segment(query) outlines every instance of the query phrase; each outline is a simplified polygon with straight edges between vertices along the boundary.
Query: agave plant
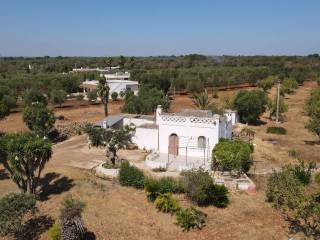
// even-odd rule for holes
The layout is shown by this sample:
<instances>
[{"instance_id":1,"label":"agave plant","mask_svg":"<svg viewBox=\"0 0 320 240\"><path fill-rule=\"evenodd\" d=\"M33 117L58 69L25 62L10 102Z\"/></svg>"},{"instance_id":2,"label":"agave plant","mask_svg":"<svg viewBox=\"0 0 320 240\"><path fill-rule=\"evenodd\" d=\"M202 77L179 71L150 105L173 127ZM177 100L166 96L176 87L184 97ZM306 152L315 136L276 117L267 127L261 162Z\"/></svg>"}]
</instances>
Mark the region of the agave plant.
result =
<instances>
[{"instance_id":1,"label":"agave plant","mask_svg":"<svg viewBox=\"0 0 320 240\"><path fill-rule=\"evenodd\" d=\"M85 233L86 232L85 227L83 221L81 217L81 209L77 208L67 208L62 211L60 218L61 226L61 238L64 240L79 240L84 239Z\"/></svg>"}]
</instances>

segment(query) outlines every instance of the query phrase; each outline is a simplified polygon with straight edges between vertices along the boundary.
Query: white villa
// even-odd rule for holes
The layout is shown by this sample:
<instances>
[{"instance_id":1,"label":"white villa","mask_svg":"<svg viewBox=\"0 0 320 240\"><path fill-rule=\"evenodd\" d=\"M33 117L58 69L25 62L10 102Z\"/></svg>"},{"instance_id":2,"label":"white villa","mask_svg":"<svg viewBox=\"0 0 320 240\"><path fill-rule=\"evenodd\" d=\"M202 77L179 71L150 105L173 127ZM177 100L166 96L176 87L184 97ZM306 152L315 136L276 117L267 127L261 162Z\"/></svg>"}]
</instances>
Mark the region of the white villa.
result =
<instances>
[{"instance_id":1,"label":"white villa","mask_svg":"<svg viewBox=\"0 0 320 240\"><path fill-rule=\"evenodd\" d=\"M102 74L105 78L108 85L110 89L109 95L110 99L113 92L117 92L120 96L120 92L124 92L127 90L131 90L136 96L138 92L139 85L137 81L133 81L129 80L130 78L130 73L126 72L125 73L121 73L117 72L118 73L110 74ZM86 80L79 86L84 89L83 90L84 95L86 95L88 91L91 91L96 89L99 83L99 81L95 80Z\"/></svg>"},{"instance_id":2,"label":"white villa","mask_svg":"<svg viewBox=\"0 0 320 240\"><path fill-rule=\"evenodd\" d=\"M133 142L137 145L139 149L144 149L151 152L146 159L146 164L151 168L157 168L162 167L181 171L187 169L202 167L206 169L210 169L211 154L214 147L218 142L220 138L224 138L231 139L232 135L232 126L237 123L238 119L236 111L227 110L224 115L218 115L206 110L185 110L179 113L167 113L163 112L161 106L157 106L155 117L153 116L126 114L118 116L110 116L106 118L98 124L104 128L115 127L121 127L125 125L133 125L137 128L133 137Z\"/></svg>"}]
</instances>

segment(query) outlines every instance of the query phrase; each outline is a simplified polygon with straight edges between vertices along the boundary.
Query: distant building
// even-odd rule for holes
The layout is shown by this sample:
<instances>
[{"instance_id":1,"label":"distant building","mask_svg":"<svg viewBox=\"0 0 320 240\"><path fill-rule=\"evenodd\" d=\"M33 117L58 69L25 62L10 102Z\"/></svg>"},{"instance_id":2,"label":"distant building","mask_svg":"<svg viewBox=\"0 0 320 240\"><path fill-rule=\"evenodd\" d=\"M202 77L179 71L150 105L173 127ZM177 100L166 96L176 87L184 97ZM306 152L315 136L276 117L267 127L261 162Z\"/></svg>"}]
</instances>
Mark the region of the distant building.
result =
<instances>
[{"instance_id":1,"label":"distant building","mask_svg":"<svg viewBox=\"0 0 320 240\"><path fill-rule=\"evenodd\" d=\"M139 85L137 81L133 81L129 80L130 78L130 73L126 72L124 73L104 74L102 75L104 76L106 80L106 84L108 85L110 89L109 95L110 99L113 92L117 92L119 96L121 92L124 92L130 90L136 95L138 94ZM83 89L83 93L86 95L89 91L96 90L99 83L99 81L95 80L85 80L79 87Z\"/></svg>"},{"instance_id":2,"label":"distant building","mask_svg":"<svg viewBox=\"0 0 320 240\"><path fill-rule=\"evenodd\" d=\"M129 80L130 78L130 73L128 72L117 72L115 73L111 73L102 75L104 76L106 80Z\"/></svg>"},{"instance_id":3,"label":"distant building","mask_svg":"<svg viewBox=\"0 0 320 240\"><path fill-rule=\"evenodd\" d=\"M92 68L84 67L86 68L80 67L82 68L74 68L73 67L72 72L96 72L105 73L109 72L109 69Z\"/></svg>"}]
</instances>

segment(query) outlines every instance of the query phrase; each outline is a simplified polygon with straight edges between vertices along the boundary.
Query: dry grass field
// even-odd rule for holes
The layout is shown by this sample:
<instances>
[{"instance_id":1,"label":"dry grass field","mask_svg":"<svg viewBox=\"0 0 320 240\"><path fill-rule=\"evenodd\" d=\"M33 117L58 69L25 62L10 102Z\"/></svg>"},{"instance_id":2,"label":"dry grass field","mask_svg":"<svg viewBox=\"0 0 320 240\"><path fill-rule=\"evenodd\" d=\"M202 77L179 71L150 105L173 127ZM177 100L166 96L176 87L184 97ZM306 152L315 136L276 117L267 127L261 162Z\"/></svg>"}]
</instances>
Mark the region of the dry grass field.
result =
<instances>
[{"instance_id":1,"label":"dry grass field","mask_svg":"<svg viewBox=\"0 0 320 240\"><path fill-rule=\"evenodd\" d=\"M100 179L94 176L89 169L98 163L104 156L103 149L88 149L85 136L77 136L64 142L55 145L53 149L53 156L45 169L42 180L43 190L40 195L38 219L42 220L38 226L34 227L29 239L39 239L46 240L48 227L59 215L60 203L64 197L71 194L82 199L87 205L84 215L84 220L88 229L93 232L98 240L113 239L157 239L162 240L177 239L223 239L227 240L240 239L288 239L289 234L287 223L278 212L265 202L265 177L256 174L253 178L257 185L257 195L249 196L244 193L238 192L230 193L231 202L227 209L220 209L213 207L200 208L209 215L205 227L201 230L193 230L189 232L182 232L180 228L174 224L175 220L174 216L158 212L152 204L148 202L144 191L122 187L114 181ZM261 119L265 124L251 127L256 131L255 139L256 149L254 157L257 162L254 173L266 173L286 163L296 161L288 155L288 150L295 149L305 161L315 161L320 162L320 145L314 144L316 137L309 133L304 127L307 118L302 114L305 101L309 95L312 88L316 86L314 82L308 82L294 93L285 99L290 109L286 114L286 120L280 124L288 130L287 135L281 136L266 133L266 128L274 124L268 118L266 113ZM103 105L87 105L60 108L56 108L54 113L63 115L67 118L76 121L90 121L95 122L103 117ZM21 120L21 113L14 113L0 122L0 131L15 131L26 130ZM0 167L0 197L11 191L18 191L16 187ZM194 107L189 96L176 96L171 107L171 111L178 111L184 108L190 108ZM219 105L225 96L233 96L237 90L219 92L219 97L216 101ZM110 103L110 114L116 114L120 112L121 102ZM182 205L187 206L191 204L182 196L177 196L181 201ZM294 235L296 239L305 239L299 235ZM270 94L274 94L275 90L273 88Z\"/></svg>"},{"instance_id":2,"label":"dry grass field","mask_svg":"<svg viewBox=\"0 0 320 240\"><path fill-rule=\"evenodd\" d=\"M68 148L71 144L66 142L66 146L57 146L53 158L47 166L43 175L44 192L40 194L40 201L38 205L40 211L37 218L43 220L33 234L40 234L39 239L47 240L46 227L50 225L59 215L60 204L63 198L70 194L83 200L87 205L84 215L84 221L89 230L95 233L97 239L158 239L162 240L175 239L285 239L287 235L287 226L281 215L266 203L263 191L258 191L257 196L249 196L243 193L230 193L231 203L227 209L220 209L213 207L202 208L208 215L206 226L203 230L193 230L189 232L182 232L180 228L174 224L175 218L169 214L159 213L151 203L147 201L146 195L143 190L138 190L131 188L122 187L114 181L103 180L94 176L90 171L71 166L77 155L71 157L75 151ZM0 181L0 196L12 191L17 191L16 186L3 175ZM100 157L102 150L90 150L93 158ZM182 196L177 196L185 207L191 204ZM67 148L70 151L69 155L62 156L61 151L65 152ZM80 144L85 141L81 138L72 143ZM68 157L73 158L72 162Z\"/></svg>"}]
</instances>

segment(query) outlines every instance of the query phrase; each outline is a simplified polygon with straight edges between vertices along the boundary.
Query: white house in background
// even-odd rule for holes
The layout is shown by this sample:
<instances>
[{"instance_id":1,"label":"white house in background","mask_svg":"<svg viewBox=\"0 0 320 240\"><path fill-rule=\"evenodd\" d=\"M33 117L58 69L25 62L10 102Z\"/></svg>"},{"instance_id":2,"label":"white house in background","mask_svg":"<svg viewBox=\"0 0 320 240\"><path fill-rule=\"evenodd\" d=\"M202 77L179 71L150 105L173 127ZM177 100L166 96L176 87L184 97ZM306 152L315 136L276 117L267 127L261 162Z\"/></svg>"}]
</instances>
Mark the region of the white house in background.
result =
<instances>
[{"instance_id":1,"label":"white house in background","mask_svg":"<svg viewBox=\"0 0 320 240\"><path fill-rule=\"evenodd\" d=\"M130 78L130 73L128 72L115 72L117 73L113 73L103 74L103 76L104 76L106 80L129 80Z\"/></svg>"},{"instance_id":2,"label":"white house in background","mask_svg":"<svg viewBox=\"0 0 320 240\"><path fill-rule=\"evenodd\" d=\"M111 99L111 95L113 92L117 92L120 96L120 92L124 92L128 90L131 90L137 96L138 92L139 85L137 81L133 81L129 80L130 78L130 73L126 72L124 73L104 74L103 75L105 78L108 85L110 89L109 95ZM85 80L80 86L80 88L83 88L83 93L86 95L87 92L90 91L97 89L97 87L99 83L99 81L95 80Z\"/></svg>"},{"instance_id":3,"label":"white house in background","mask_svg":"<svg viewBox=\"0 0 320 240\"><path fill-rule=\"evenodd\" d=\"M228 109L223 116L214 114L210 111L202 110L185 110L179 113L167 113L163 112L161 106L158 105L155 116L133 115L125 115L117 116L118 121L114 121L114 117L108 117L98 124L102 127L112 127L116 125L128 125L132 124L136 127L136 131L133 137L133 141L139 148L151 151L146 160L146 164L152 168L163 167L178 170L188 169L196 167L210 168L211 154L214 147L218 142L220 138L224 138L231 139L232 135L232 126L237 123L237 113Z\"/></svg>"},{"instance_id":4,"label":"white house in background","mask_svg":"<svg viewBox=\"0 0 320 240\"><path fill-rule=\"evenodd\" d=\"M114 66L114 67L100 68L91 68L87 67L73 68L71 72L100 72L101 74L110 72L110 70L115 70L120 69L120 66Z\"/></svg>"}]
</instances>

